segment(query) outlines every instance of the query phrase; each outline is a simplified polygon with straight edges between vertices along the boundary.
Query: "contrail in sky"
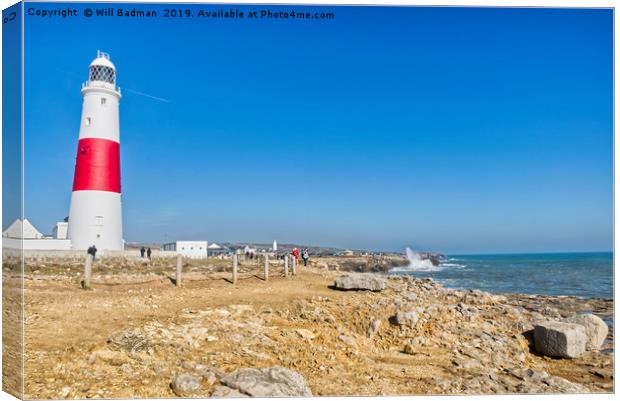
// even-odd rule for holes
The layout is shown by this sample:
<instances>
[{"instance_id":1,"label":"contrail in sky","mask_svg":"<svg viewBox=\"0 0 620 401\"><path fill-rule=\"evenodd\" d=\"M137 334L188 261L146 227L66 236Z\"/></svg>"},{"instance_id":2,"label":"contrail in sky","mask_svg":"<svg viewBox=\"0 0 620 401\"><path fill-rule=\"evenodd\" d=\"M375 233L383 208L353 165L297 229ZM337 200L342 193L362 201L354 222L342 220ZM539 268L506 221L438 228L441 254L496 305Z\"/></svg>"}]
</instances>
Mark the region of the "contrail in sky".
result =
<instances>
[{"instance_id":1,"label":"contrail in sky","mask_svg":"<svg viewBox=\"0 0 620 401\"><path fill-rule=\"evenodd\" d=\"M154 96L137 91L124 87L122 87L122 90L125 91L149 98L163 102L168 103L170 103L171 102L167 99Z\"/></svg>"},{"instance_id":2,"label":"contrail in sky","mask_svg":"<svg viewBox=\"0 0 620 401\"><path fill-rule=\"evenodd\" d=\"M163 98L158 97L147 94L131 89L127 88L123 86L121 89L128 92L138 95L153 99L159 101L167 103L170 103L170 100ZM73 72L56 68L53 68L57 71L70 75L74 77L78 77L79 75Z\"/></svg>"}]
</instances>

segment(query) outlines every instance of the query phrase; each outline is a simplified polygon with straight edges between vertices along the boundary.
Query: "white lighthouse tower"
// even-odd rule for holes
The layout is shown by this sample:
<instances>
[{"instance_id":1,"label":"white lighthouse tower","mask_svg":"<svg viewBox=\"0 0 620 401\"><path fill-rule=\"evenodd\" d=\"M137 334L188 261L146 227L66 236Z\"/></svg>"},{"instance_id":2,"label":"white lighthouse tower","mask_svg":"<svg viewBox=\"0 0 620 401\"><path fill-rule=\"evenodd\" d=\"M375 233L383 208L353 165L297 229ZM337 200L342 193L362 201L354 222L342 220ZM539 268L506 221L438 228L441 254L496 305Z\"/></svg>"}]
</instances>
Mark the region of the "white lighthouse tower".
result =
<instances>
[{"instance_id":1,"label":"white lighthouse tower","mask_svg":"<svg viewBox=\"0 0 620 401\"><path fill-rule=\"evenodd\" d=\"M120 89L116 85L116 69L108 54L98 51L97 56L90 65L89 80L82 84L83 103L75 170L69 217L68 234L73 249L86 249L92 245L96 246L98 250L123 250L120 169L119 106L121 95Z\"/></svg>"}]
</instances>

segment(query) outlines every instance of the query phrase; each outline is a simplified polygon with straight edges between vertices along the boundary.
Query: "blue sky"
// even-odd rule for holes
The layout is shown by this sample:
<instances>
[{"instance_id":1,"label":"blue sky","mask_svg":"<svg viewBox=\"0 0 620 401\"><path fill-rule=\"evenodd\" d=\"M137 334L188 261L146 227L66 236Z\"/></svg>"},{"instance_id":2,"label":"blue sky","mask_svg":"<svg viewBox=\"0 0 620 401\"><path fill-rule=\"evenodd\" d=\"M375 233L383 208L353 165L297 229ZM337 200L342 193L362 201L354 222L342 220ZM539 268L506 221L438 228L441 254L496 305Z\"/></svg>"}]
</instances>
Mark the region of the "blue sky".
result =
<instances>
[{"instance_id":1,"label":"blue sky","mask_svg":"<svg viewBox=\"0 0 620 401\"><path fill-rule=\"evenodd\" d=\"M612 10L465 8L334 7L317 9L336 13L335 20L260 20L77 18L67 19L26 17L25 83L26 216L45 233L68 213L81 106L80 86L98 49L109 52L118 70L118 82L125 94L121 102L121 156L125 238L129 241L168 241L176 239L206 239L212 241L273 241L356 248L402 250L405 246L454 253L612 250L613 175ZM31 3L25 7L56 8L63 6ZM192 9L216 10L223 6L201 5ZM162 11L163 6L137 6ZM291 6L270 6L287 12ZM167 100L137 95L136 91Z\"/></svg>"}]
</instances>

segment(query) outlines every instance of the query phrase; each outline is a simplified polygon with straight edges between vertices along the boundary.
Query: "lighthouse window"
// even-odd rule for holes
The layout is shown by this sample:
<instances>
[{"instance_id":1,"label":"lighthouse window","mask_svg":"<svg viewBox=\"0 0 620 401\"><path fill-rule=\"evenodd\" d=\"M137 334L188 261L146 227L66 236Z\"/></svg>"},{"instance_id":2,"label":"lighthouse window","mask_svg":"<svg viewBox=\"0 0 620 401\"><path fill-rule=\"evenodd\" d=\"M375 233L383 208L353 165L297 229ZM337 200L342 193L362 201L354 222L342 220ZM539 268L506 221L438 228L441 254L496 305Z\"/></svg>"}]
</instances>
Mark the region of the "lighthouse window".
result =
<instances>
[{"instance_id":1,"label":"lighthouse window","mask_svg":"<svg viewBox=\"0 0 620 401\"><path fill-rule=\"evenodd\" d=\"M90 126L91 124L91 119L90 117L86 117L84 123L85 126Z\"/></svg>"},{"instance_id":2,"label":"lighthouse window","mask_svg":"<svg viewBox=\"0 0 620 401\"><path fill-rule=\"evenodd\" d=\"M101 105L106 105L106 103L107 99L105 98L101 98Z\"/></svg>"}]
</instances>

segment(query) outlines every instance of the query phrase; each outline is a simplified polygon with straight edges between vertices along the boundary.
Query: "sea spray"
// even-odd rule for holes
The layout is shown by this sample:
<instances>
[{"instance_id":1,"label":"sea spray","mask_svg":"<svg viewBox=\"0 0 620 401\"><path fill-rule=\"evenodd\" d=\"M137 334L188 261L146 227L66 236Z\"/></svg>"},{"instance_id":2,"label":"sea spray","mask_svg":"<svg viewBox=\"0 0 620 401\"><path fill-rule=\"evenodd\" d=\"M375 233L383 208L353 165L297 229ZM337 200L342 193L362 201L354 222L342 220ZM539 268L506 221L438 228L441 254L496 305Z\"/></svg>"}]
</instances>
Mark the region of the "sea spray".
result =
<instances>
[{"instance_id":1,"label":"sea spray","mask_svg":"<svg viewBox=\"0 0 620 401\"><path fill-rule=\"evenodd\" d=\"M407 247L406 250L406 254L409 261L409 268L413 270L433 270L435 267L430 259L422 259L420 254Z\"/></svg>"},{"instance_id":2,"label":"sea spray","mask_svg":"<svg viewBox=\"0 0 620 401\"><path fill-rule=\"evenodd\" d=\"M390 270L390 272L398 272L421 271L434 271L441 270L442 266L434 266L430 259L423 259L418 252L416 252L407 246L406 251L406 255L409 261L409 266L396 267Z\"/></svg>"}]
</instances>

